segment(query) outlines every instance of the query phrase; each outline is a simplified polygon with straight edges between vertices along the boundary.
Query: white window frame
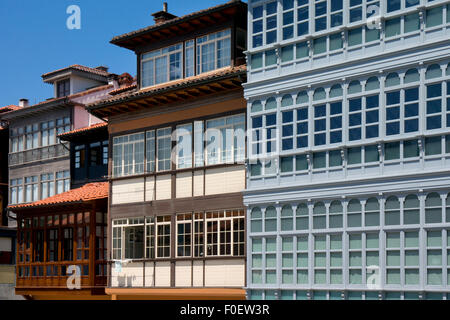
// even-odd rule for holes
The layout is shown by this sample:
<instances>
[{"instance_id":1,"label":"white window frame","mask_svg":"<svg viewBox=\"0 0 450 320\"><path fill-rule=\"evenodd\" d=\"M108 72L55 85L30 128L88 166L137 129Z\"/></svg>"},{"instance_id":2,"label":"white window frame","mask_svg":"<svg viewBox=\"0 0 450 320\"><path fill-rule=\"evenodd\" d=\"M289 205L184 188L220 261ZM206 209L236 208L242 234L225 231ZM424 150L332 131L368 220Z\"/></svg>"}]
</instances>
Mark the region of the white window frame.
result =
<instances>
[{"instance_id":1,"label":"white window frame","mask_svg":"<svg viewBox=\"0 0 450 320\"><path fill-rule=\"evenodd\" d=\"M181 42L176 44L163 48L151 51L141 54L141 88L149 87L155 85L166 82L176 80L183 78L183 43ZM166 80L161 82L157 82L156 60L161 58L166 58ZM173 78L171 76L171 66L170 59L172 54L180 54L180 58L179 63L181 69L181 73L177 75ZM153 75L149 84L144 86L144 63L147 63L151 61L153 65L152 71Z\"/></svg>"},{"instance_id":2,"label":"white window frame","mask_svg":"<svg viewBox=\"0 0 450 320\"><path fill-rule=\"evenodd\" d=\"M196 39L196 46L197 50L196 52L197 70L197 74L200 74L231 65L231 29L226 29L221 31L203 36ZM214 59L213 61L214 65L212 69L204 70L203 65L205 65L205 61L203 61L203 47L214 43ZM218 44L220 40L225 45L225 49L229 50L226 55L226 56L219 59L218 51L219 52ZM224 65L219 66L219 61L225 58L228 58ZM208 61L208 65L212 62Z\"/></svg>"}]
</instances>

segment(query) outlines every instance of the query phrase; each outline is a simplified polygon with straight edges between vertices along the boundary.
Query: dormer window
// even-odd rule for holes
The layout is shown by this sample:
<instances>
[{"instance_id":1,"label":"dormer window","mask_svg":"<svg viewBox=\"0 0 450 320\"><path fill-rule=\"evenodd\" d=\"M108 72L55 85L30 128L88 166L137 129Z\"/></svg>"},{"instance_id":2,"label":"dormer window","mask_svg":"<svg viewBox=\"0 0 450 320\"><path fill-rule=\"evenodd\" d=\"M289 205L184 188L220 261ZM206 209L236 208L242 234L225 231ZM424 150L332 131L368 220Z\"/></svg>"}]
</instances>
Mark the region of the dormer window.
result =
<instances>
[{"instance_id":1,"label":"dormer window","mask_svg":"<svg viewBox=\"0 0 450 320\"><path fill-rule=\"evenodd\" d=\"M171 81L189 77L231 65L231 30L227 29L222 31L210 34L194 39L189 39L183 43L179 43L165 48L156 50L142 54L141 59L141 88L143 88ZM183 64L183 49L185 53L185 60ZM196 53L193 52L196 48Z\"/></svg>"},{"instance_id":2,"label":"dormer window","mask_svg":"<svg viewBox=\"0 0 450 320\"><path fill-rule=\"evenodd\" d=\"M68 79L61 81L57 82L57 96L58 98L70 95L70 79Z\"/></svg>"}]
</instances>

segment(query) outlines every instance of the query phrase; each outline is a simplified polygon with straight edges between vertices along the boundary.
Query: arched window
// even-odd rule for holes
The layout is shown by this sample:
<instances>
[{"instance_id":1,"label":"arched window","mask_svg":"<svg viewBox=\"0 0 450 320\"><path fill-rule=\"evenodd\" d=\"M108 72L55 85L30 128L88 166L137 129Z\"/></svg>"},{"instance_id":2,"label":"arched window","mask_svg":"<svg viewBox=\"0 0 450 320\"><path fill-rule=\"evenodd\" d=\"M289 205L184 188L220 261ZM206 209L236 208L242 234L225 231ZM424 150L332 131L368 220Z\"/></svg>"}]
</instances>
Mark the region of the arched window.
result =
<instances>
[{"instance_id":1,"label":"arched window","mask_svg":"<svg viewBox=\"0 0 450 320\"><path fill-rule=\"evenodd\" d=\"M281 214L281 229L282 231L286 231L293 230L293 211L291 206L290 205L286 205L282 207Z\"/></svg>"},{"instance_id":2,"label":"arched window","mask_svg":"<svg viewBox=\"0 0 450 320\"><path fill-rule=\"evenodd\" d=\"M276 209L272 206L268 207L267 207L265 211L265 232L273 232L277 230L277 216Z\"/></svg>"},{"instance_id":3,"label":"arched window","mask_svg":"<svg viewBox=\"0 0 450 320\"><path fill-rule=\"evenodd\" d=\"M425 202L425 223L441 223L442 221L442 202L439 194L437 193L431 193L427 195Z\"/></svg>"},{"instance_id":4,"label":"arched window","mask_svg":"<svg viewBox=\"0 0 450 320\"><path fill-rule=\"evenodd\" d=\"M315 101L322 100L326 98L326 93L324 89L325 88L317 88L314 92L313 96L313 100Z\"/></svg>"},{"instance_id":5,"label":"arched window","mask_svg":"<svg viewBox=\"0 0 450 320\"><path fill-rule=\"evenodd\" d=\"M251 232L262 232L262 213L260 208L258 207L256 207L251 210Z\"/></svg>"},{"instance_id":6,"label":"arched window","mask_svg":"<svg viewBox=\"0 0 450 320\"><path fill-rule=\"evenodd\" d=\"M326 228L326 210L325 206L323 202L319 202L314 204L313 211L313 229L322 229Z\"/></svg>"},{"instance_id":7,"label":"arched window","mask_svg":"<svg viewBox=\"0 0 450 320\"><path fill-rule=\"evenodd\" d=\"M272 97L270 98L268 98L266 102L265 109L266 110L276 109L277 107L276 99Z\"/></svg>"},{"instance_id":8,"label":"arched window","mask_svg":"<svg viewBox=\"0 0 450 320\"><path fill-rule=\"evenodd\" d=\"M305 104L309 102L309 100L308 95L306 91L302 91L297 94L296 103L297 104Z\"/></svg>"},{"instance_id":9,"label":"arched window","mask_svg":"<svg viewBox=\"0 0 450 320\"><path fill-rule=\"evenodd\" d=\"M350 227L361 227L362 222L361 215L362 208L361 207L360 201L357 199L351 199L348 204L347 209L347 226Z\"/></svg>"},{"instance_id":10,"label":"arched window","mask_svg":"<svg viewBox=\"0 0 450 320\"><path fill-rule=\"evenodd\" d=\"M425 74L425 78L428 79L438 78L442 76L442 71L439 65L437 64L433 64L428 67Z\"/></svg>"},{"instance_id":11,"label":"arched window","mask_svg":"<svg viewBox=\"0 0 450 320\"><path fill-rule=\"evenodd\" d=\"M388 87L400 85L400 79L397 73L394 72L387 75L385 82L385 86Z\"/></svg>"},{"instance_id":12,"label":"arched window","mask_svg":"<svg viewBox=\"0 0 450 320\"><path fill-rule=\"evenodd\" d=\"M415 195L411 194L406 196L404 202L404 210L403 219L404 219L403 223L406 224L419 224L420 222L420 203L418 197Z\"/></svg>"},{"instance_id":13,"label":"arched window","mask_svg":"<svg viewBox=\"0 0 450 320\"><path fill-rule=\"evenodd\" d=\"M358 93L362 91L362 88L360 82L356 80L352 80L354 81L351 81L348 87L348 94L353 94Z\"/></svg>"},{"instance_id":14,"label":"arched window","mask_svg":"<svg viewBox=\"0 0 450 320\"><path fill-rule=\"evenodd\" d=\"M380 88L380 84L378 78L376 77L371 77L366 81L365 90L365 91L369 91L378 89Z\"/></svg>"},{"instance_id":15,"label":"arched window","mask_svg":"<svg viewBox=\"0 0 450 320\"><path fill-rule=\"evenodd\" d=\"M253 102L251 108L251 112L257 112L262 111L262 105L261 101L258 100Z\"/></svg>"},{"instance_id":16,"label":"arched window","mask_svg":"<svg viewBox=\"0 0 450 320\"><path fill-rule=\"evenodd\" d=\"M446 75L449 76L450 74L450 62L447 66L446 71ZM449 11L446 12L449 13Z\"/></svg>"},{"instance_id":17,"label":"arched window","mask_svg":"<svg viewBox=\"0 0 450 320\"><path fill-rule=\"evenodd\" d=\"M379 207L379 203L377 198L371 198L366 201L365 208L365 226L378 226L380 222L379 215L379 211L380 211Z\"/></svg>"},{"instance_id":18,"label":"arched window","mask_svg":"<svg viewBox=\"0 0 450 320\"><path fill-rule=\"evenodd\" d=\"M404 79L404 82L405 84L408 83L416 82L420 80L420 76L418 70L414 68L415 69L410 69L406 71Z\"/></svg>"},{"instance_id":19,"label":"arched window","mask_svg":"<svg viewBox=\"0 0 450 320\"><path fill-rule=\"evenodd\" d=\"M343 95L343 91L341 86L338 84L336 84L332 86L330 90L330 98L332 98L339 97Z\"/></svg>"},{"instance_id":20,"label":"arched window","mask_svg":"<svg viewBox=\"0 0 450 320\"><path fill-rule=\"evenodd\" d=\"M293 105L293 100L291 95L287 94L282 97L281 103L281 107L287 107Z\"/></svg>"},{"instance_id":21,"label":"arched window","mask_svg":"<svg viewBox=\"0 0 450 320\"><path fill-rule=\"evenodd\" d=\"M302 203L297 206L296 213L296 230L308 230L309 226L309 214L307 205L304 203Z\"/></svg>"},{"instance_id":22,"label":"arched window","mask_svg":"<svg viewBox=\"0 0 450 320\"><path fill-rule=\"evenodd\" d=\"M400 203L397 197L395 196L391 196L386 199L385 206L385 225L396 225L400 224Z\"/></svg>"},{"instance_id":23,"label":"arched window","mask_svg":"<svg viewBox=\"0 0 450 320\"><path fill-rule=\"evenodd\" d=\"M332 202L331 202L329 210L329 227L332 228L342 228L343 224L343 207L340 201L336 200Z\"/></svg>"}]
</instances>

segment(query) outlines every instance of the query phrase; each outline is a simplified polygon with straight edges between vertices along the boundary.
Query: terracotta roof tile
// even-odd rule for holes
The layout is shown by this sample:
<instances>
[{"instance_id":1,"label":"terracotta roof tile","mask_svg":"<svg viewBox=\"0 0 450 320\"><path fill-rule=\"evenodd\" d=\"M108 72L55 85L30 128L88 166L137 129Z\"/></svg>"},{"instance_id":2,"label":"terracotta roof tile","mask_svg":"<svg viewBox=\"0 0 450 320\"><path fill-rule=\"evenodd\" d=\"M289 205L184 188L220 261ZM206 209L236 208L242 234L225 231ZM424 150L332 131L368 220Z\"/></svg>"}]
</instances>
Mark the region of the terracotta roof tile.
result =
<instances>
[{"instance_id":1,"label":"terracotta roof tile","mask_svg":"<svg viewBox=\"0 0 450 320\"><path fill-rule=\"evenodd\" d=\"M14 111L22 108L22 107L14 105L7 105L9 106L0 107L0 113L12 111Z\"/></svg>"},{"instance_id":2,"label":"terracotta roof tile","mask_svg":"<svg viewBox=\"0 0 450 320\"><path fill-rule=\"evenodd\" d=\"M126 100L129 98L138 97L142 95L147 95L156 94L162 91L168 91L184 85L193 85L199 82L207 80L213 80L220 77L242 73L245 74L246 70L246 64L238 66L232 67L226 67L197 75L192 77L176 80L160 84L146 88L142 89L138 91L125 92L117 95L109 99L105 99L91 104L88 104L87 108L94 108L101 105L105 104L109 104Z\"/></svg>"},{"instance_id":3,"label":"terracotta roof tile","mask_svg":"<svg viewBox=\"0 0 450 320\"><path fill-rule=\"evenodd\" d=\"M7 207L11 210L18 209L35 208L54 205L76 203L107 198L109 191L109 182L98 182L96 183L90 183L83 186L79 188L70 190L68 191L45 199L30 203L11 206Z\"/></svg>"},{"instance_id":4,"label":"terracotta roof tile","mask_svg":"<svg viewBox=\"0 0 450 320\"><path fill-rule=\"evenodd\" d=\"M77 129L67 132L58 135L58 137L66 137L75 134L92 130L100 128L107 127L109 123L103 122L101 123L94 124L90 126Z\"/></svg>"},{"instance_id":5,"label":"terracotta roof tile","mask_svg":"<svg viewBox=\"0 0 450 320\"><path fill-rule=\"evenodd\" d=\"M112 95L117 95L117 94L132 90L137 88L137 84L134 84L126 86L110 91L109 94Z\"/></svg>"},{"instance_id":6,"label":"terracotta roof tile","mask_svg":"<svg viewBox=\"0 0 450 320\"><path fill-rule=\"evenodd\" d=\"M70 70L70 69L82 71L107 77L110 73L106 71L81 65L75 64L76 65L71 65L68 67L63 68L53 71L46 73L42 75L43 78L47 77L55 73L62 72L60 71Z\"/></svg>"}]
</instances>

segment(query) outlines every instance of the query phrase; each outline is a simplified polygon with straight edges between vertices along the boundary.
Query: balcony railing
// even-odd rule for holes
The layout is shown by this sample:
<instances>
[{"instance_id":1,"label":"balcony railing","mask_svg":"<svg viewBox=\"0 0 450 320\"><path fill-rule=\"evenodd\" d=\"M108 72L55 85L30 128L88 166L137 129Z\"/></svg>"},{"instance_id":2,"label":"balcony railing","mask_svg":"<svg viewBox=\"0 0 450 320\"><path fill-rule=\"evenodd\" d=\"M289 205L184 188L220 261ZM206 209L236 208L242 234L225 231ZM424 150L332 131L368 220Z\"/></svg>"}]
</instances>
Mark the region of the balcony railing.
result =
<instances>
[{"instance_id":1,"label":"balcony railing","mask_svg":"<svg viewBox=\"0 0 450 320\"><path fill-rule=\"evenodd\" d=\"M64 157L69 155L68 144L57 144L55 145L47 146L25 151L14 153L9 153L9 166L13 166L38 161L57 158Z\"/></svg>"}]
</instances>

